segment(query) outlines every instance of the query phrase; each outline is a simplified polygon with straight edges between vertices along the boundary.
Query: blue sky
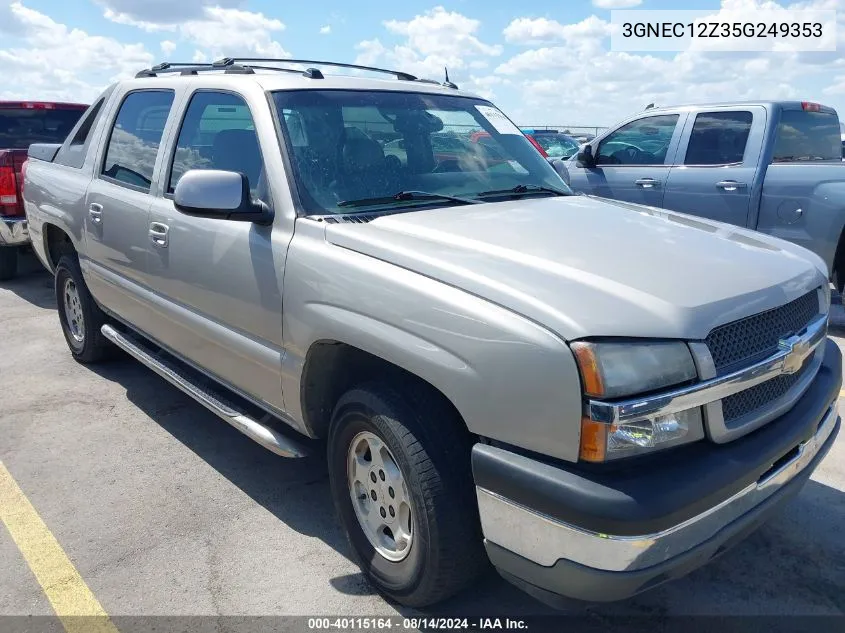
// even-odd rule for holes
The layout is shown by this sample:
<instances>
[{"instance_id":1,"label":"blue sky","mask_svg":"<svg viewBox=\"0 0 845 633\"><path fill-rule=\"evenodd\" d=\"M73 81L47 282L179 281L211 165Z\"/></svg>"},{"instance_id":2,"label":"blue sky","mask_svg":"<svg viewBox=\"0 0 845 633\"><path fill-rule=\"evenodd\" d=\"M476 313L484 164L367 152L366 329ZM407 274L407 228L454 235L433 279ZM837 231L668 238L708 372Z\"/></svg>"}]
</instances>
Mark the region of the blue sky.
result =
<instances>
[{"instance_id":1,"label":"blue sky","mask_svg":"<svg viewBox=\"0 0 845 633\"><path fill-rule=\"evenodd\" d=\"M318 0L300 3L283 3L270 0L0 0L0 63L3 69L0 98L91 100L107 84L158 61L210 60L225 55L291 56L383 65L441 79L445 64L454 82L492 99L520 124L607 125L653 102L663 105L682 102L748 99L789 98L822 101L845 113L845 60L837 53L621 53L610 50L610 8L739 10L750 16L763 7L841 9L837 18L845 20L845 0L687 0L530 0L378 1ZM845 31L840 24L838 36L842 43Z\"/></svg>"}]
</instances>

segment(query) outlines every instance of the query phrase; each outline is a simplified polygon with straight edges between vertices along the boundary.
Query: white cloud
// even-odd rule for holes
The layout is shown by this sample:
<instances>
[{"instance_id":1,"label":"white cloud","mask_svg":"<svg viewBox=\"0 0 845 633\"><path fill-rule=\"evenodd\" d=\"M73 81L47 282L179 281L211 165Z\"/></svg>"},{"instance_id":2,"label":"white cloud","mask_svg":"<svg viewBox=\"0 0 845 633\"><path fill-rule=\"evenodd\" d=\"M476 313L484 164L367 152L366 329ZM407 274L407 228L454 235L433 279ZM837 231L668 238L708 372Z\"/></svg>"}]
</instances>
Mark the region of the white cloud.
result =
<instances>
[{"instance_id":1,"label":"white cloud","mask_svg":"<svg viewBox=\"0 0 845 633\"><path fill-rule=\"evenodd\" d=\"M516 18L503 31L506 40L517 44L532 45L555 42L564 42L570 44L598 44L600 40L611 35L613 27L610 23L593 15L577 23L564 25L555 20L550 20L546 18Z\"/></svg>"},{"instance_id":2,"label":"white cloud","mask_svg":"<svg viewBox=\"0 0 845 633\"><path fill-rule=\"evenodd\" d=\"M0 84L0 99L20 98L52 100L91 101L109 82L128 77L153 63L153 57L142 44L119 42L113 38L95 35L58 23L51 18L16 1L9 4L2 22L15 39L15 45L5 44L12 39L5 36L2 40L5 46L0 47L0 64L3 68L3 80Z\"/></svg>"},{"instance_id":3,"label":"white cloud","mask_svg":"<svg viewBox=\"0 0 845 633\"><path fill-rule=\"evenodd\" d=\"M206 9L214 7L235 8L244 3L239 0L96 0L101 6L105 7L105 17L118 23L137 26L146 30L160 30L164 27L172 27L190 19L202 18Z\"/></svg>"},{"instance_id":4,"label":"white cloud","mask_svg":"<svg viewBox=\"0 0 845 633\"><path fill-rule=\"evenodd\" d=\"M209 60L208 56L204 52L200 50L195 50L191 61L195 63L207 63Z\"/></svg>"},{"instance_id":5,"label":"white cloud","mask_svg":"<svg viewBox=\"0 0 845 633\"><path fill-rule=\"evenodd\" d=\"M329 25L324 25L319 29L319 33L325 35L330 34L331 32L331 26Z\"/></svg>"},{"instance_id":6,"label":"white cloud","mask_svg":"<svg viewBox=\"0 0 845 633\"><path fill-rule=\"evenodd\" d=\"M176 42L165 40L160 42L160 47L164 55L169 56L173 53L177 46Z\"/></svg>"},{"instance_id":7,"label":"white cloud","mask_svg":"<svg viewBox=\"0 0 845 633\"><path fill-rule=\"evenodd\" d=\"M266 57L291 57L289 53L274 39L274 35L283 31L286 27L279 19L266 17L263 13L219 6L232 3L216 3L212 7L210 2L190 2L185 10L190 9L190 18L175 23L167 12L161 14L167 21L160 16L158 21L149 21L156 14L141 9L143 3L126 0L119 2L109 0L108 5L133 6L134 12L120 11L107 6L104 16L107 20L126 25L134 26L148 32L172 32L181 39L208 50L215 57L230 55L234 52L244 52Z\"/></svg>"},{"instance_id":8,"label":"white cloud","mask_svg":"<svg viewBox=\"0 0 845 633\"><path fill-rule=\"evenodd\" d=\"M270 57L290 57L289 53L273 38L272 34L283 31L286 27L280 20L266 17L261 13L219 7L205 8L202 19L190 20L177 26L181 37L203 48L211 51L213 57L224 56L233 52L242 51Z\"/></svg>"},{"instance_id":9,"label":"white cloud","mask_svg":"<svg viewBox=\"0 0 845 633\"><path fill-rule=\"evenodd\" d=\"M505 109L527 124L606 125L640 110L651 101L663 105L703 102L772 99L789 99L827 102L836 107L836 99L845 93L845 59L835 53L803 53L707 52L695 50L669 54L628 53L609 50L608 36L613 28L607 21L592 16L575 24L566 24L545 18L519 17L505 27L504 36L509 42L531 46L498 64L492 74L512 80L511 86L496 86L497 97ZM840 51L845 39L845 2L841 0L806 0L799 2L764 0L723 0L720 8L724 15L739 11L749 16L777 6L786 10L838 8L838 33Z\"/></svg>"},{"instance_id":10,"label":"white cloud","mask_svg":"<svg viewBox=\"0 0 845 633\"><path fill-rule=\"evenodd\" d=\"M377 38L360 42L356 47L359 52L356 63L369 64L385 64L421 76L442 78L445 67L458 72L471 66L473 62L500 55L504 48L499 44L488 44L480 40L477 34L481 22L456 12L450 12L438 6L407 21L389 20L383 23L389 34L401 36L404 41L391 47L386 46Z\"/></svg>"},{"instance_id":11,"label":"white cloud","mask_svg":"<svg viewBox=\"0 0 845 633\"><path fill-rule=\"evenodd\" d=\"M642 3L642 0L592 0L592 4L598 8L607 9L619 9L636 7Z\"/></svg>"},{"instance_id":12,"label":"white cloud","mask_svg":"<svg viewBox=\"0 0 845 633\"><path fill-rule=\"evenodd\" d=\"M120 13L108 8L103 12L106 19L115 23L129 26L133 26L148 32L173 31L177 28L174 24L149 22L137 19L126 13Z\"/></svg>"}]
</instances>

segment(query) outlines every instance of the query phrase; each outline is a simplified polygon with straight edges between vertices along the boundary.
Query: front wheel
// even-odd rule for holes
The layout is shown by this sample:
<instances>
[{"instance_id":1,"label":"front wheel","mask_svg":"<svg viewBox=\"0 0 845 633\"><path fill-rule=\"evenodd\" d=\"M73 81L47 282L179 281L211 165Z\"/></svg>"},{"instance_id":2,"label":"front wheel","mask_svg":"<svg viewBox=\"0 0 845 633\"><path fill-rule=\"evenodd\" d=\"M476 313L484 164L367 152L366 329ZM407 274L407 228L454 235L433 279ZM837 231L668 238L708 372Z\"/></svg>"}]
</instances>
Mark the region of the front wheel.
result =
<instances>
[{"instance_id":1,"label":"front wheel","mask_svg":"<svg viewBox=\"0 0 845 633\"><path fill-rule=\"evenodd\" d=\"M481 570L485 562L470 465L470 442L460 419L442 399L425 387L410 385L403 388L372 383L352 390L342 396L334 411L328 441L329 474L334 501L357 563L366 577L381 593L407 606L422 607L441 601L463 589Z\"/></svg>"}]
</instances>

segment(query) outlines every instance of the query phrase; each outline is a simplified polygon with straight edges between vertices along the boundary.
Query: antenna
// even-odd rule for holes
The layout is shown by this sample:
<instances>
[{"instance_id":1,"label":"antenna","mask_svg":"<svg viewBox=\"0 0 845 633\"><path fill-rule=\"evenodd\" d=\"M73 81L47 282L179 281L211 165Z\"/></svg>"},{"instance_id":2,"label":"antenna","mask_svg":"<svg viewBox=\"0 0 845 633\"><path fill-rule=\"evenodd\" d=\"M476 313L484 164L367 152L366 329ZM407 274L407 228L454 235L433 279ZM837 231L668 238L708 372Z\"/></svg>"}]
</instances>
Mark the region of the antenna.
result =
<instances>
[{"instance_id":1,"label":"antenna","mask_svg":"<svg viewBox=\"0 0 845 633\"><path fill-rule=\"evenodd\" d=\"M450 81L449 78L448 72L448 68L444 66L445 76L445 80L442 85L449 88L458 89L458 86Z\"/></svg>"}]
</instances>

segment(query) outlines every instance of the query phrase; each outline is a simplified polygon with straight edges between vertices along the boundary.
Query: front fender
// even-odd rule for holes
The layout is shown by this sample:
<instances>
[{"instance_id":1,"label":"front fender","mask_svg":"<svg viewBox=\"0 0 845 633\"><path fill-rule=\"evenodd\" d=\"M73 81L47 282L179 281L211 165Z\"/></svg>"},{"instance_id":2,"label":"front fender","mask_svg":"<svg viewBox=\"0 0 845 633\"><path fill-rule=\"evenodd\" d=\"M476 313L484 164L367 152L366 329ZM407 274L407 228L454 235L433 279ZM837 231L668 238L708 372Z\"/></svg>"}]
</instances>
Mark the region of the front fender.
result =
<instances>
[{"instance_id":1,"label":"front fender","mask_svg":"<svg viewBox=\"0 0 845 633\"><path fill-rule=\"evenodd\" d=\"M284 335L286 352L283 384L286 410L298 421L304 420L300 391L305 360L312 345L323 340L336 340L383 359L429 382L453 403L472 433L571 461L577 460L580 434L581 402L580 381L574 359L566 343L542 326L499 306L419 274L325 242L320 231L300 221L286 261L284 297Z\"/></svg>"}]
</instances>

